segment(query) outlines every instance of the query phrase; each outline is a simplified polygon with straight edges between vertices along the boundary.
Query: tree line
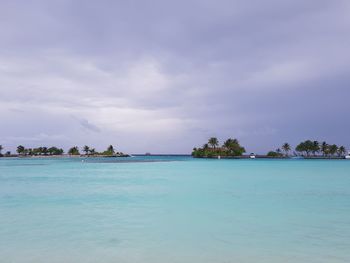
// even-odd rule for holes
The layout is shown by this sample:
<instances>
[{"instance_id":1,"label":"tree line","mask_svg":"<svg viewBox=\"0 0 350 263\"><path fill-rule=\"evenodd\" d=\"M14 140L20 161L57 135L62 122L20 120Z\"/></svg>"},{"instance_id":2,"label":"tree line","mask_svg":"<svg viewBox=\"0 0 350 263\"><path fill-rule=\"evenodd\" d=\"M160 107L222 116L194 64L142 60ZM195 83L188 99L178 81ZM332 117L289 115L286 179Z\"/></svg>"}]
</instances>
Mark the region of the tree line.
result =
<instances>
[{"instance_id":1,"label":"tree line","mask_svg":"<svg viewBox=\"0 0 350 263\"><path fill-rule=\"evenodd\" d=\"M63 155L65 151L61 148L59 148L54 146L50 147L44 147L46 146L34 148L27 148L22 145L18 145L16 150L17 154L23 156L46 156ZM113 155L123 155L123 153L121 152L116 152L113 146L109 145L106 150L101 152L97 152L95 149L86 145L82 148L82 152L87 156L96 155L112 156ZM70 155L82 155L80 151L78 146L73 146L66 152ZM4 148L1 144L0 146L0 156L3 156L1 152L5 149ZM11 153L12 152L8 151L4 154L10 157Z\"/></svg>"},{"instance_id":2,"label":"tree line","mask_svg":"<svg viewBox=\"0 0 350 263\"><path fill-rule=\"evenodd\" d=\"M304 141L299 143L295 148L293 155L299 155L308 157L312 156L317 157L315 156L331 157L338 156L338 157L346 155L346 148L343 146L339 146L335 144L329 144L325 141L322 142L309 140ZM284 143L281 148L276 149L276 151L270 151L267 155L271 157L289 156L292 148L289 143Z\"/></svg>"}]
</instances>

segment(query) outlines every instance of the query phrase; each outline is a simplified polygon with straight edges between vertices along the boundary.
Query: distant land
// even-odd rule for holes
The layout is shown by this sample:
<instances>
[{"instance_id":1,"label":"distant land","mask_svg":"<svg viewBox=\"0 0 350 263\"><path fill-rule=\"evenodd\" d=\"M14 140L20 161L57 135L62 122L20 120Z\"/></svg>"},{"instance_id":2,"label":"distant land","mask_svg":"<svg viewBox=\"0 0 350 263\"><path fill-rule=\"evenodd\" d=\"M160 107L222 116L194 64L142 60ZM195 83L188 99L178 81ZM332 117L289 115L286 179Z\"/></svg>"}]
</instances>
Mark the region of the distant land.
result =
<instances>
[{"instance_id":1,"label":"distant land","mask_svg":"<svg viewBox=\"0 0 350 263\"><path fill-rule=\"evenodd\" d=\"M345 147L334 144L330 144L324 141L323 142L308 140L299 143L293 150L289 143L282 144L281 147L270 151L265 154L254 154L256 153L245 154L246 150L237 139L230 138L224 141L224 143L220 145L219 141L216 137L212 137L201 147L194 147L191 154L152 154L149 152L142 154L132 154L132 156L191 156L195 158L214 158L233 159L256 158L276 158L280 159L285 158L325 159L342 159L350 157ZM42 146L35 148L27 148L22 145L18 146L15 154L8 151L5 152L5 148L0 144L0 157L107 157L130 157L131 155L116 150L114 146L109 145L106 150L99 152L93 148L86 145L81 148L81 151L78 146L73 146L65 153L63 149L55 146L48 147Z\"/></svg>"}]
</instances>

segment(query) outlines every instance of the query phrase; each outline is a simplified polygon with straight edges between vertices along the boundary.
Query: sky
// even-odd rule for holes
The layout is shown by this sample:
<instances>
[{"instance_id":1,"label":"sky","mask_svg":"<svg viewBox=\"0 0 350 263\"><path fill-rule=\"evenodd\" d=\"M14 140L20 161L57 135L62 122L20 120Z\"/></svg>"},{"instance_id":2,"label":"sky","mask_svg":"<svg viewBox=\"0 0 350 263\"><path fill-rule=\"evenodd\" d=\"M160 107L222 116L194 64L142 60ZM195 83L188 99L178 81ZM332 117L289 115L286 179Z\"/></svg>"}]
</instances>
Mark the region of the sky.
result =
<instances>
[{"instance_id":1,"label":"sky","mask_svg":"<svg viewBox=\"0 0 350 263\"><path fill-rule=\"evenodd\" d=\"M65 148L88 145L102 151L111 143L120 151L131 153L190 153L193 147L203 145L209 137L215 136L222 142L227 138L237 138L248 152L264 153L288 142L294 147L300 141L309 139L341 144L350 148L350 122L349 113L350 91L350 1L346 0L180 0L174 1L90 0L0 0L0 143L5 149L14 151L19 144L29 147L56 145Z\"/></svg>"}]
</instances>

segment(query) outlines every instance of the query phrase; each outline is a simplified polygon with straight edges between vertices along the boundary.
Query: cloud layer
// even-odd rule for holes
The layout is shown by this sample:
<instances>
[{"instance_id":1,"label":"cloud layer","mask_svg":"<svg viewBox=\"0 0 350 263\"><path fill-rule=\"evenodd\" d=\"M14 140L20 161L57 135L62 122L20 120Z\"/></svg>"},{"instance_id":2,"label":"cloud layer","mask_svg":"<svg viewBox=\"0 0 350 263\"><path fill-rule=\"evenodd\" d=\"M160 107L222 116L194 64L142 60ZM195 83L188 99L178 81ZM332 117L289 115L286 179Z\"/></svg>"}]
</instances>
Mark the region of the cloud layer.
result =
<instances>
[{"instance_id":1,"label":"cloud layer","mask_svg":"<svg viewBox=\"0 0 350 263\"><path fill-rule=\"evenodd\" d=\"M17 144L33 146L54 144L65 147L87 144L101 150L109 144L114 144L121 150L128 152L188 153L196 145L200 145L210 136L225 137L237 137L249 151L264 152L288 141L292 144L307 138L329 141L350 146L348 109L350 94L350 33L350 3L346 1L256 0L202 1L28 1L2 0L0 4L0 144L13 150Z\"/></svg>"}]
</instances>

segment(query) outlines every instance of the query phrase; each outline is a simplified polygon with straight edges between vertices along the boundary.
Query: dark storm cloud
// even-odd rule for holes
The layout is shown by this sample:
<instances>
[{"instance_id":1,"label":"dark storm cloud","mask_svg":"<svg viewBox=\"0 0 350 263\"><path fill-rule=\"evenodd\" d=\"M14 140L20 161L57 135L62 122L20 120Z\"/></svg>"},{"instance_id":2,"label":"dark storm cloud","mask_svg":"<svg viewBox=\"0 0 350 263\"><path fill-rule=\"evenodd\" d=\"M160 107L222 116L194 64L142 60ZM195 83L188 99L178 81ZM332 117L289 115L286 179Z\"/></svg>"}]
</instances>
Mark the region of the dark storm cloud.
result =
<instances>
[{"instance_id":1,"label":"dark storm cloud","mask_svg":"<svg viewBox=\"0 0 350 263\"><path fill-rule=\"evenodd\" d=\"M306 138L332 140L336 143L350 144L347 134L350 124L346 115L350 93L349 85L350 5L347 1L280 1L274 0L226 1L0 1L0 120L8 126L0 131L1 138L26 137L26 130L18 130L20 122L30 125L31 137L40 138L40 134L46 134L46 140L53 136L65 146L72 142L104 145L116 140L127 151L189 152L193 145L200 144L209 136L238 137L250 151L265 151L287 140L293 143ZM98 137L83 130L101 131ZM85 121L72 122L72 114ZM71 125L69 129L59 127L62 123Z\"/></svg>"}]
</instances>

